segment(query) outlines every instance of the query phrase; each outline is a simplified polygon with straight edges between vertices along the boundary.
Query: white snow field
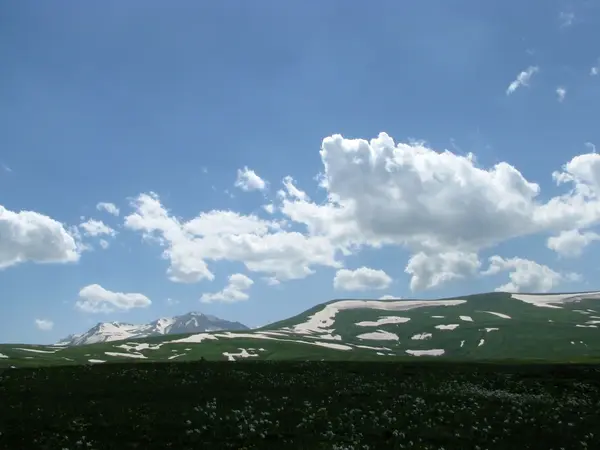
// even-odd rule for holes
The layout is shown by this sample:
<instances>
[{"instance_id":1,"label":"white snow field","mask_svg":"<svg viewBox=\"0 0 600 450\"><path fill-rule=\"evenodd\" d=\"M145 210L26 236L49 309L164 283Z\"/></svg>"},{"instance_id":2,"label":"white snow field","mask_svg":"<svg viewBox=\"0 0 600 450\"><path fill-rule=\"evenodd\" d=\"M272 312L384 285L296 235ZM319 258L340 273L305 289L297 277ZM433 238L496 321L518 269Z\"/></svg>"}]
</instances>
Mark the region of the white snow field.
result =
<instances>
[{"instance_id":1,"label":"white snow field","mask_svg":"<svg viewBox=\"0 0 600 450\"><path fill-rule=\"evenodd\" d=\"M378 326L388 324L397 324L409 322L410 318L395 316L382 316L376 321L362 321L355 324L358 326L364 327L371 326Z\"/></svg>"},{"instance_id":2,"label":"white snow field","mask_svg":"<svg viewBox=\"0 0 600 450\"><path fill-rule=\"evenodd\" d=\"M459 327L459 324L449 324L445 325L441 324L440 325L436 325L435 328L441 330L453 330Z\"/></svg>"},{"instance_id":3,"label":"white snow field","mask_svg":"<svg viewBox=\"0 0 600 450\"><path fill-rule=\"evenodd\" d=\"M428 350L406 350L405 352L414 356L440 356L444 354L446 350L442 349L432 349Z\"/></svg>"},{"instance_id":4,"label":"white snow field","mask_svg":"<svg viewBox=\"0 0 600 450\"><path fill-rule=\"evenodd\" d=\"M538 307L542 307L558 309L562 309L562 307L556 305L568 303L578 302L582 300L595 300L600 299L600 292L592 292L588 293L568 294L521 294L515 293L511 294L511 298L531 304Z\"/></svg>"},{"instance_id":5,"label":"white snow field","mask_svg":"<svg viewBox=\"0 0 600 450\"><path fill-rule=\"evenodd\" d=\"M327 305L321 310L310 316L306 322L299 324L293 325L293 331L300 334L307 334L324 331L334 325L334 319L338 312L351 309L371 309L389 311L404 311L422 307L453 306L466 303L466 300L439 300L417 301L392 301L348 300L341 300Z\"/></svg>"},{"instance_id":6,"label":"white snow field","mask_svg":"<svg viewBox=\"0 0 600 450\"><path fill-rule=\"evenodd\" d=\"M376 330L376 331L368 333L361 334L357 336L357 338L367 340L394 340L398 342L399 338L396 334L384 331L385 330Z\"/></svg>"}]
</instances>

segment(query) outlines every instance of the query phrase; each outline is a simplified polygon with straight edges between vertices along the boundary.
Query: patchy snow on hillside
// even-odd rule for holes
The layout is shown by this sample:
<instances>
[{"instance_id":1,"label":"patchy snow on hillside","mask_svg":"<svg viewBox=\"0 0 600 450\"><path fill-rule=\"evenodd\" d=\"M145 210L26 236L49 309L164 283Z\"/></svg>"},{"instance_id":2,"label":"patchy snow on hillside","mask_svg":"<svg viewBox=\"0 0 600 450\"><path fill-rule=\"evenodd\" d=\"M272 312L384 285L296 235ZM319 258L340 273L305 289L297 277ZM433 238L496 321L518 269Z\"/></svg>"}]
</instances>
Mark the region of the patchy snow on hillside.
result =
<instances>
[{"instance_id":1,"label":"patchy snow on hillside","mask_svg":"<svg viewBox=\"0 0 600 450\"><path fill-rule=\"evenodd\" d=\"M522 301L537 307L543 307L557 309L562 309L562 306L557 306L557 304L571 303L578 302L582 300L596 300L600 299L600 292L589 292L591 293L567 294L521 294L515 293L511 294L511 298Z\"/></svg>"},{"instance_id":2,"label":"patchy snow on hillside","mask_svg":"<svg viewBox=\"0 0 600 450\"><path fill-rule=\"evenodd\" d=\"M357 339L368 340L399 340L399 338L396 334L392 333L382 330L376 330L376 331L368 333L357 335Z\"/></svg>"},{"instance_id":3,"label":"patchy snow on hillside","mask_svg":"<svg viewBox=\"0 0 600 450\"><path fill-rule=\"evenodd\" d=\"M436 325L435 328L441 330L453 330L460 326L458 325L460 324L449 324L445 325L441 324L442 325Z\"/></svg>"},{"instance_id":4,"label":"patchy snow on hillside","mask_svg":"<svg viewBox=\"0 0 600 450\"><path fill-rule=\"evenodd\" d=\"M463 315L459 316L460 320L471 322L473 322L473 320L470 316L466 316Z\"/></svg>"},{"instance_id":5,"label":"patchy snow on hillside","mask_svg":"<svg viewBox=\"0 0 600 450\"><path fill-rule=\"evenodd\" d=\"M52 354L55 353L61 349L51 350L44 350L28 348L14 348L14 350L18 350L36 353Z\"/></svg>"},{"instance_id":6,"label":"patchy snow on hillside","mask_svg":"<svg viewBox=\"0 0 600 450\"><path fill-rule=\"evenodd\" d=\"M433 336L432 335L431 333L421 333L419 334L414 335L410 338L413 340L422 340L429 339Z\"/></svg>"},{"instance_id":7,"label":"patchy snow on hillside","mask_svg":"<svg viewBox=\"0 0 600 450\"><path fill-rule=\"evenodd\" d=\"M411 355L416 356L440 356L444 354L446 350L442 349L431 349L429 350L405 350L405 352Z\"/></svg>"},{"instance_id":8,"label":"patchy snow on hillside","mask_svg":"<svg viewBox=\"0 0 600 450\"><path fill-rule=\"evenodd\" d=\"M505 314L491 311L480 311L483 312L488 313L496 316L502 318L507 319L511 319L511 317Z\"/></svg>"},{"instance_id":9,"label":"patchy snow on hillside","mask_svg":"<svg viewBox=\"0 0 600 450\"><path fill-rule=\"evenodd\" d=\"M237 357L238 358L258 357L260 355L252 353L249 353L246 349L240 348L240 352L239 353L235 353L223 352L223 356L227 357L228 361L235 361Z\"/></svg>"},{"instance_id":10,"label":"patchy snow on hillside","mask_svg":"<svg viewBox=\"0 0 600 450\"><path fill-rule=\"evenodd\" d=\"M341 300L324 306L323 309L308 317L308 321L293 326L294 332L301 334L310 334L315 332L332 331L328 329L334 325L337 313L344 310L359 309L371 309L389 311L404 311L417 308L428 307L453 306L466 303L466 300L437 300L415 301L387 301L365 300Z\"/></svg>"},{"instance_id":11,"label":"patchy snow on hillside","mask_svg":"<svg viewBox=\"0 0 600 450\"><path fill-rule=\"evenodd\" d=\"M147 359L147 357L146 356L142 354L132 353L109 352L104 352L105 354L109 356L122 357L132 358Z\"/></svg>"},{"instance_id":12,"label":"patchy snow on hillside","mask_svg":"<svg viewBox=\"0 0 600 450\"><path fill-rule=\"evenodd\" d=\"M396 316L383 316L374 321L362 321L355 324L358 326L364 327L371 326L378 326L388 324L397 324L409 322L411 318Z\"/></svg>"}]
</instances>

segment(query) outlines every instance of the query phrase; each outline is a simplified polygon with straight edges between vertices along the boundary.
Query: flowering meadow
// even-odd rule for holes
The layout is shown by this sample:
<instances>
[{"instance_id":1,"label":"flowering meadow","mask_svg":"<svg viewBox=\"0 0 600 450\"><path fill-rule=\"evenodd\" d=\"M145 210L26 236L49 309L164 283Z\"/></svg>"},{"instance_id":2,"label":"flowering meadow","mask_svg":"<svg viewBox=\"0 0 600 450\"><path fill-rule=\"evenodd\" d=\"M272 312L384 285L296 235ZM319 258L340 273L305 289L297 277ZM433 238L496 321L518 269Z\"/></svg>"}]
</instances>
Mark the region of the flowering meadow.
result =
<instances>
[{"instance_id":1,"label":"flowering meadow","mask_svg":"<svg viewBox=\"0 0 600 450\"><path fill-rule=\"evenodd\" d=\"M465 364L441 362L244 362L139 363L12 369L0 373L0 449L63 450L88 449L281 449L330 450L415 449L525 449L564 450L600 448L600 365L492 364Z\"/></svg>"}]
</instances>

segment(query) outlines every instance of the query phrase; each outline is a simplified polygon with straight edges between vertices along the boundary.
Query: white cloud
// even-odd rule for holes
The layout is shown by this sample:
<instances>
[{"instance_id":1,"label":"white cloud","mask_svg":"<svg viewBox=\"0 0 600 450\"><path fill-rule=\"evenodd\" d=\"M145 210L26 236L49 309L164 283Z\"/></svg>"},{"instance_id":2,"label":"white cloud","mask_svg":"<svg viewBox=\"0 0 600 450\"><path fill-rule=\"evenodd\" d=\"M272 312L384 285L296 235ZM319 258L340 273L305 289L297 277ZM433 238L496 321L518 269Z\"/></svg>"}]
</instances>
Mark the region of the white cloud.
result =
<instances>
[{"instance_id":1,"label":"white cloud","mask_svg":"<svg viewBox=\"0 0 600 450\"><path fill-rule=\"evenodd\" d=\"M283 194L279 197L284 197L289 196L289 197L303 201L309 201L310 199L305 192L300 190L295 186L295 182L292 177L286 176L283 180L284 186L287 192L281 191Z\"/></svg>"},{"instance_id":2,"label":"white cloud","mask_svg":"<svg viewBox=\"0 0 600 450\"><path fill-rule=\"evenodd\" d=\"M480 167L472 154L461 156L448 151L435 151L422 142L396 143L386 133L382 133L373 140L349 139L336 135L324 138L320 154L324 168L319 177L319 185L325 192L325 201L313 202L287 176L275 207L284 215L286 223L228 211L208 211L186 221L176 217L163 206L155 194L142 194L133 202L134 212L125 218L125 227L142 232L147 241L159 243L164 248L163 257L171 263L167 273L173 281L190 282L215 278L208 265L212 261L242 262L250 272L259 272L262 277L279 281L307 277L319 266L341 268L339 257L354 254L365 247L402 246L412 255L407 268L413 289L439 286L445 282L466 276L477 270L478 252L513 238L540 233L559 233L564 230L585 229L600 224L600 154L588 153L575 157L551 175L558 184L567 188L565 193L542 203L539 185L526 179L516 168L503 161L489 168Z\"/></svg>"},{"instance_id":3,"label":"white cloud","mask_svg":"<svg viewBox=\"0 0 600 450\"><path fill-rule=\"evenodd\" d=\"M272 214L274 213L275 209L274 205L271 203L272 204L267 204L262 206L262 207L267 213Z\"/></svg>"},{"instance_id":4,"label":"white cloud","mask_svg":"<svg viewBox=\"0 0 600 450\"><path fill-rule=\"evenodd\" d=\"M516 78L508 87L505 94L509 95L521 87L525 87L529 86L530 81L533 75L539 71L539 67L535 66L530 66L525 70L519 73Z\"/></svg>"},{"instance_id":5,"label":"white cloud","mask_svg":"<svg viewBox=\"0 0 600 450\"><path fill-rule=\"evenodd\" d=\"M560 26L561 28L565 28L570 27L573 23L575 18L575 14L572 12L560 12L559 17Z\"/></svg>"},{"instance_id":6,"label":"white cloud","mask_svg":"<svg viewBox=\"0 0 600 450\"><path fill-rule=\"evenodd\" d=\"M591 67L590 71L590 75L593 76L597 76L600 72L600 63L598 63L598 65Z\"/></svg>"},{"instance_id":7,"label":"white cloud","mask_svg":"<svg viewBox=\"0 0 600 450\"><path fill-rule=\"evenodd\" d=\"M336 272L333 282L334 288L337 290L354 291L360 291L376 289L386 289L392 283L392 279L382 270L376 270L365 267L361 267L355 270L341 269Z\"/></svg>"},{"instance_id":8,"label":"white cloud","mask_svg":"<svg viewBox=\"0 0 600 450\"><path fill-rule=\"evenodd\" d=\"M549 238L547 242L547 247L564 257L577 257L581 255L583 251L583 249L593 242L600 240L600 235L594 232L580 232L580 230L574 229L575 230L563 231L558 235Z\"/></svg>"},{"instance_id":9,"label":"white cloud","mask_svg":"<svg viewBox=\"0 0 600 450\"><path fill-rule=\"evenodd\" d=\"M245 166L244 169L238 169L237 174L237 179L234 185L244 191L260 190L261 191L266 189L267 183L252 170Z\"/></svg>"},{"instance_id":10,"label":"white cloud","mask_svg":"<svg viewBox=\"0 0 600 450\"><path fill-rule=\"evenodd\" d=\"M79 246L75 236L61 223L45 215L30 211L13 212L0 205L0 270L27 261L39 263L62 263L78 261L83 248Z\"/></svg>"},{"instance_id":11,"label":"white cloud","mask_svg":"<svg viewBox=\"0 0 600 450\"><path fill-rule=\"evenodd\" d=\"M209 269L206 261L218 261L222 260L243 262L249 271L263 273L284 280L303 278L314 272L312 266L317 265L339 267L340 263L336 259L336 249L326 237L317 236L311 237L298 232L282 231L278 222L263 220L255 216L245 216L229 211L212 211L201 215L185 223L172 216L162 205L156 194L142 194L133 203L135 212L125 218L125 226L130 229L143 232L146 237L152 237L164 247L163 257L171 262L168 273L172 281L192 283L205 279L211 280L215 277Z\"/></svg>"},{"instance_id":12,"label":"white cloud","mask_svg":"<svg viewBox=\"0 0 600 450\"><path fill-rule=\"evenodd\" d=\"M45 319L35 319L35 323L37 328L43 331L51 331L53 328L54 324L51 320Z\"/></svg>"},{"instance_id":13,"label":"white cloud","mask_svg":"<svg viewBox=\"0 0 600 450\"><path fill-rule=\"evenodd\" d=\"M106 212L115 216L119 216L120 211L119 210L119 209L115 204L107 202L101 202L96 205L97 210L102 211L106 211Z\"/></svg>"},{"instance_id":14,"label":"white cloud","mask_svg":"<svg viewBox=\"0 0 600 450\"><path fill-rule=\"evenodd\" d=\"M104 235L113 236L117 233L112 228L100 221L92 219L89 220L80 224L79 227L83 230L85 235L93 237Z\"/></svg>"},{"instance_id":15,"label":"white cloud","mask_svg":"<svg viewBox=\"0 0 600 450\"><path fill-rule=\"evenodd\" d=\"M562 274L557 272L546 266L527 259L515 258L505 259L497 255L489 258L489 265L488 269L482 272L482 275L494 275L503 272L510 272L509 275L510 282L497 288L496 291L519 292L537 292L541 293L548 292L564 281L575 281L579 279L579 275L575 274Z\"/></svg>"},{"instance_id":16,"label":"white cloud","mask_svg":"<svg viewBox=\"0 0 600 450\"><path fill-rule=\"evenodd\" d=\"M99 242L100 246L104 249L107 249L109 246L109 242L104 239L101 239Z\"/></svg>"},{"instance_id":17,"label":"white cloud","mask_svg":"<svg viewBox=\"0 0 600 450\"><path fill-rule=\"evenodd\" d=\"M179 300L174 299L170 298L168 298L167 297L166 302L169 306L172 306L180 303Z\"/></svg>"},{"instance_id":18,"label":"white cloud","mask_svg":"<svg viewBox=\"0 0 600 450\"><path fill-rule=\"evenodd\" d=\"M92 284L81 289L79 293L79 298L75 304L76 308L82 311L92 313L106 313L113 312L118 310L125 311L135 308L144 308L150 306L152 302L149 298L142 294L138 293L131 293L113 292L105 289L101 286L97 284Z\"/></svg>"},{"instance_id":19,"label":"white cloud","mask_svg":"<svg viewBox=\"0 0 600 450\"><path fill-rule=\"evenodd\" d=\"M400 296L395 296L387 294L380 297L379 300L389 300L398 299L402 299L402 297Z\"/></svg>"},{"instance_id":20,"label":"white cloud","mask_svg":"<svg viewBox=\"0 0 600 450\"><path fill-rule=\"evenodd\" d=\"M410 287L412 291L427 289L439 286L452 280L461 279L473 274L479 269L481 264L476 253L466 253L457 251L429 254L419 252L411 257L404 272L412 275L410 283Z\"/></svg>"},{"instance_id":21,"label":"white cloud","mask_svg":"<svg viewBox=\"0 0 600 450\"><path fill-rule=\"evenodd\" d=\"M563 102L566 96L567 91L566 90L564 87L557 87L556 90L557 97L559 102Z\"/></svg>"},{"instance_id":22,"label":"white cloud","mask_svg":"<svg viewBox=\"0 0 600 450\"><path fill-rule=\"evenodd\" d=\"M228 302L228 303L246 300L250 297L246 291L248 291L254 283L253 280L242 274L238 273L232 275L229 277L227 286L221 291L214 293L206 293L201 296L201 301L205 303L210 303L215 301Z\"/></svg>"}]
</instances>

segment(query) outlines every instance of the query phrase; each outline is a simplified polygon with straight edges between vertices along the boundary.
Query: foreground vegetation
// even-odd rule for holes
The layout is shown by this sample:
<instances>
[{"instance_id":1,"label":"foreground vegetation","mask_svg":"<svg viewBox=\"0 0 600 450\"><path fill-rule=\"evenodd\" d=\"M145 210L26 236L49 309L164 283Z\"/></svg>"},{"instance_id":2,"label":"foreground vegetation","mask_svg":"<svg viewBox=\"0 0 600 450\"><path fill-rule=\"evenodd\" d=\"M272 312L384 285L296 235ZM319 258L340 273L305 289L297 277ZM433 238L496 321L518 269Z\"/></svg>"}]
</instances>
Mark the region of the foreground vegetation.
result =
<instances>
[{"instance_id":1,"label":"foreground vegetation","mask_svg":"<svg viewBox=\"0 0 600 450\"><path fill-rule=\"evenodd\" d=\"M0 374L0 448L5 449L215 449L514 449L551 449L600 448L600 365L523 365L369 362L253 362L134 363L84 366L8 369Z\"/></svg>"}]
</instances>

